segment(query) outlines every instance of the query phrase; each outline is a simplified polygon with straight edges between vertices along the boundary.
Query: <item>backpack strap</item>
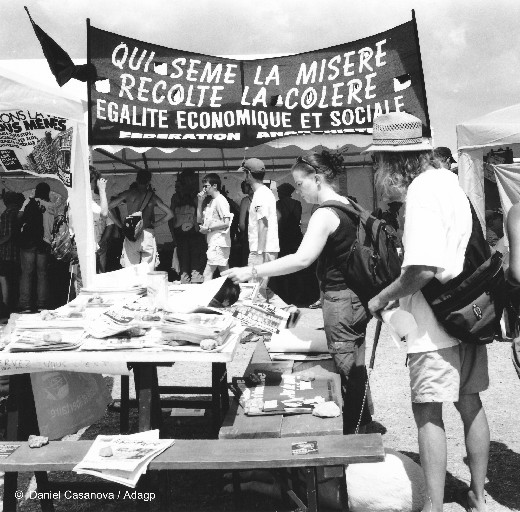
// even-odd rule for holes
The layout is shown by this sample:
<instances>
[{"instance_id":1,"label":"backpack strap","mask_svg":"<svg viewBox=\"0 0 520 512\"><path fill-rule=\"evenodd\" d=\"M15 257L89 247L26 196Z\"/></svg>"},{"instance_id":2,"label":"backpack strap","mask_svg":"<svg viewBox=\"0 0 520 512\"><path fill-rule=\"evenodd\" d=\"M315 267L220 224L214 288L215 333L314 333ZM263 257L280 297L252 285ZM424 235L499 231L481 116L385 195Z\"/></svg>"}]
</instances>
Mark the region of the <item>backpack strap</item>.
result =
<instances>
[{"instance_id":1,"label":"backpack strap","mask_svg":"<svg viewBox=\"0 0 520 512\"><path fill-rule=\"evenodd\" d=\"M362 239L364 238L363 245L371 248L372 246L377 255L378 248L373 237L373 226L375 222L379 220L367 211L359 204L349 198L349 204L338 201L326 201L317 208L326 208L331 207L342 211L354 218L358 226L358 231L359 231L362 218L364 218L365 226L365 235Z\"/></svg>"}]
</instances>

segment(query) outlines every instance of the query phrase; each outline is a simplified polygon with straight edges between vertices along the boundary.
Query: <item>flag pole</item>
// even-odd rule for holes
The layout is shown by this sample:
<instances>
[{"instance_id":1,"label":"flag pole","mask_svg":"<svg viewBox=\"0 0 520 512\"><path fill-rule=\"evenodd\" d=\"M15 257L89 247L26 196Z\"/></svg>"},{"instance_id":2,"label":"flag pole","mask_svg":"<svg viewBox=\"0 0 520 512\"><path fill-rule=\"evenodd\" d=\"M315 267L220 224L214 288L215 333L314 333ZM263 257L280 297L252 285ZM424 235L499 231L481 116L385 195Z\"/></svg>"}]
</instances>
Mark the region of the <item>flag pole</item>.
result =
<instances>
[{"instance_id":1,"label":"flag pole","mask_svg":"<svg viewBox=\"0 0 520 512\"><path fill-rule=\"evenodd\" d=\"M91 94L92 78L88 75L87 82L87 97L88 105L87 114L88 126L87 130L88 136L88 145L92 144L92 125L91 102ZM87 32L87 66L90 67L91 65L91 53L90 22L90 18L86 18Z\"/></svg>"},{"instance_id":2,"label":"flag pole","mask_svg":"<svg viewBox=\"0 0 520 512\"><path fill-rule=\"evenodd\" d=\"M431 127L428 106L426 92L424 76L420 46L417 23L415 15L415 11L416 10L412 9L412 18L414 34L416 42L418 54L418 59L422 77L422 91L424 99L424 104L426 124L426 131L425 135L429 137L431 136Z\"/></svg>"}]
</instances>

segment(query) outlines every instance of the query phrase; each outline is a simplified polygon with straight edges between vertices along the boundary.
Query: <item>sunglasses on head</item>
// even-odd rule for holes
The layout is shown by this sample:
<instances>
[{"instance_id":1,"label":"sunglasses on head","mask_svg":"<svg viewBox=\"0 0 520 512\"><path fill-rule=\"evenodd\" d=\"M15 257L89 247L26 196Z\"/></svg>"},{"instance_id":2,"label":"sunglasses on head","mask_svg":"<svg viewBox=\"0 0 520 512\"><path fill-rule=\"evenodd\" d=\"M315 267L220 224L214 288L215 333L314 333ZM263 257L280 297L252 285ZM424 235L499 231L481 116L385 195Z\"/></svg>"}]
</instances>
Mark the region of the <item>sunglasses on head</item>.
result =
<instances>
[{"instance_id":1,"label":"sunglasses on head","mask_svg":"<svg viewBox=\"0 0 520 512\"><path fill-rule=\"evenodd\" d=\"M320 172L319 168L307 160L305 157L299 156L296 161L296 164L300 164L301 163L305 164L313 169L316 173L320 173Z\"/></svg>"},{"instance_id":2,"label":"sunglasses on head","mask_svg":"<svg viewBox=\"0 0 520 512\"><path fill-rule=\"evenodd\" d=\"M252 172L250 168L246 165L245 164L246 160L245 159L242 161L241 168L244 172L248 172L250 173Z\"/></svg>"}]
</instances>

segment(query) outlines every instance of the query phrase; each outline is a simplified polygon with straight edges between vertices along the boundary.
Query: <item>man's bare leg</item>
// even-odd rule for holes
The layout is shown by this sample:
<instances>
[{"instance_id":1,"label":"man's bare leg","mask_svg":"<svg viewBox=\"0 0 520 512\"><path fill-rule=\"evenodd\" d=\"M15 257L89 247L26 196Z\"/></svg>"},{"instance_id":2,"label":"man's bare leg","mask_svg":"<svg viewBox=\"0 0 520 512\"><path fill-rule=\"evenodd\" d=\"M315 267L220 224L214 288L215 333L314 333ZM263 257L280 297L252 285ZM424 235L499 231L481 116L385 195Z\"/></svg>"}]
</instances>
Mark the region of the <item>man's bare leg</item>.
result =
<instances>
[{"instance_id":1,"label":"man's bare leg","mask_svg":"<svg viewBox=\"0 0 520 512\"><path fill-rule=\"evenodd\" d=\"M421 465L424 472L425 478L427 497L423 508L423 512L442 512L443 505L447 458L446 438L442 416L442 403L428 402L430 403L412 403L412 407L418 431L418 436Z\"/></svg>"},{"instance_id":2,"label":"man's bare leg","mask_svg":"<svg viewBox=\"0 0 520 512\"><path fill-rule=\"evenodd\" d=\"M468 461L471 477L470 489L468 493L468 508L481 512L486 511L484 491L484 487L489 456L490 436L489 428L486 415L478 393L470 394L460 395L459 401L455 405L461 416L464 426L464 431Z\"/></svg>"}]
</instances>

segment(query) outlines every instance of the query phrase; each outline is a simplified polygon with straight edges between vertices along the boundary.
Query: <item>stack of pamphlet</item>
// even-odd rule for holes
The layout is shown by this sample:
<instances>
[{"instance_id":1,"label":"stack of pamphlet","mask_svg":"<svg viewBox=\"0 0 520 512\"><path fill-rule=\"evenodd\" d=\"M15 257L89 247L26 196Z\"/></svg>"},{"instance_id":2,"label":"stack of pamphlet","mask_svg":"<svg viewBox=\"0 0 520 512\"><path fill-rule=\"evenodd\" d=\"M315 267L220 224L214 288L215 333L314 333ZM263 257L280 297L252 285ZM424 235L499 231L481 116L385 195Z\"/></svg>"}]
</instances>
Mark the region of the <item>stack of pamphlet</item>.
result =
<instances>
[{"instance_id":1,"label":"stack of pamphlet","mask_svg":"<svg viewBox=\"0 0 520 512\"><path fill-rule=\"evenodd\" d=\"M145 472L150 461L174 443L173 439L159 439L159 430L153 430L129 435L99 435L95 440L84 458L72 470L79 474L87 474L134 488L140 477Z\"/></svg>"},{"instance_id":2,"label":"stack of pamphlet","mask_svg":"<svg viewBox=\"0 0 520 512\"><path fill-rule=\"evenodd\" d=\"M42 329L40 330L34 330L20 331L16 330L9 336L9 340L5 350L9 352L35 352L76 350L81 346L84 334L82 330L67 330L63 331Z\"/></svg>"}]
</instances>

